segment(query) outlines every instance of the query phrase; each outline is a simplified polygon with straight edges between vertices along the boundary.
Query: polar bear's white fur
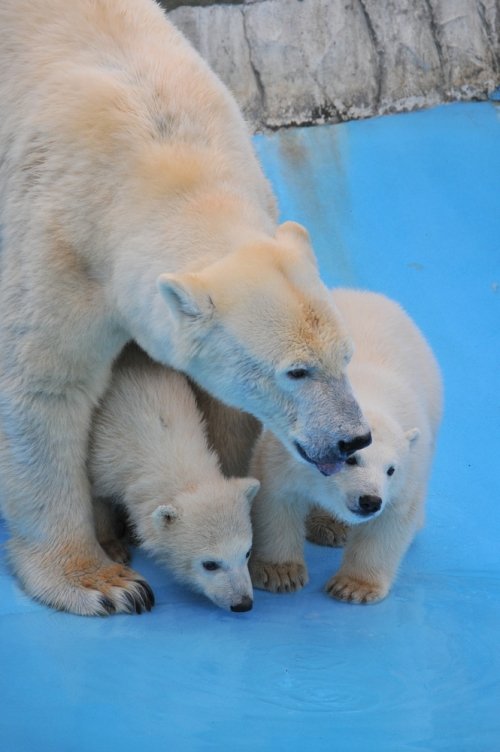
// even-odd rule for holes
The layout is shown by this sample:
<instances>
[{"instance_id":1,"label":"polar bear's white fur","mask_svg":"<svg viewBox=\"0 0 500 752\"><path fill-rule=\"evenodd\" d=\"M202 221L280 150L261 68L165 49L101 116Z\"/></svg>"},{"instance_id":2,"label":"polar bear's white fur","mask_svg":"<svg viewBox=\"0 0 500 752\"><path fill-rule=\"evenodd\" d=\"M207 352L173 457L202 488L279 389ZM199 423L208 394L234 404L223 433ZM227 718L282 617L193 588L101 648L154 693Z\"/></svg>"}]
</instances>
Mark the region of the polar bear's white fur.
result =
<instances>
[{"instance_id":1,"label":"polar bear's white fur","mask_svg":"<svg viewBox=\"0 0 500 752\"><path fill-rule=\"evenodd\" d=\"M258 481L248 478L225 479L220 469L218 458L207 446L205 425L198 410L193 392L182 374L154 363L135 348L128 348L114 369L111 384L94 419L89 456L89 470L96 496L123 505L140 544L168 567L176 577L207 596L218 606L235 611L248 611L252 606L252 588L248 567L252 539L250 504L259 487Z\"/></svg>"},{"instance_id":2,"label":"polar bear's white fur","mask_svg":"<svg viewBox=\"0 0 500 752\"><path fill-rule=\"evenodd\" d=\"M96 541L85 461L92 410L109 382L111 364L128 340L134 339L156 361L179 369L220 400L253 414L275 432L288 447L323 472L332 472L354 448L369 441L368 429L344 374L351 347L329 297L319 278L306 230L291 222L277 228L274 199L255 156L247 130L232 96L152 0L2 0L0 7L0 218L2 255L0 274L0 499L10 532L10 563L28 592L45 603L81 614L96 614L125 609L126 592L140 605L146 596L135 572L109 560Z\"/></svg>"},{"instance_id":3,"label":"polar bear's white fur","mask_svg":"<svg viewBox=\"0 0 500 752\"><path fill-rule=\"evenodd\" d=\"M348 372L355 394L371 426L373 443L350 457L341 471L329 478L322 478L297 461L270 432L264 433L257 444L250 472L261 480L261 490L254 503L254 545L251 569L254 586L280 592L296 590L308 580L303 554L304 520L312 505L318 505L348 525L346 546L340 571L327 583L327 591L334 597L355 602L371 602L383 598L388 592L400 561L418 528L423 522L424 502L436 435L442 413L442 389L439 368L429 346L416 326L398 304L379 294L350 290L336 290L334 299L354 340L355 350Z\"/></svg>"}]
</instances>

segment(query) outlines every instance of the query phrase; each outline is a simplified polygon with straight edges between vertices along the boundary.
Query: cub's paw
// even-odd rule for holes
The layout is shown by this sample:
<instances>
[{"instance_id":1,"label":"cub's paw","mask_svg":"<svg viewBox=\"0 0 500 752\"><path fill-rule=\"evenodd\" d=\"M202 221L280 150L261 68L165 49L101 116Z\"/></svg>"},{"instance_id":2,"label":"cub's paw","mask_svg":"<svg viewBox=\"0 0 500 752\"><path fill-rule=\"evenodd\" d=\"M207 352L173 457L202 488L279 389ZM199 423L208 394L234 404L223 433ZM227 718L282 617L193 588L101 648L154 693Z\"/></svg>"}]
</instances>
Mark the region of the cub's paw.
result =
<instances>
[{"instance_id":1,"label":"cub's paw","mask_svg":"<svg viewBox=\"0 0 500 752\"><path fill-rule=\"evenodd\" d=\"M345 545L349 526L325 512L315 509L311 511L306 520L306 538L311 542L322 546L337 547L341 547Z\"/></svg>"},{"instance_id":2,"label":"cub's paw","mask_svg":"<svg viewBox=\"0 0 500 752\"><path fill-rule=\"evenodd\" d=\"M250 560L249 569L254 587L276 593L290 593L301 589L308 581L308 576L306 567L303 562L296 562L274 563L256 560Z\"/></svg>"},{"instance_id":3,"label":"cub's paw","mask_svg":"<svg viewBox=\"0 0 500 752\"><path fill-rule=\"evenodd\" d=\"M341 574L337 574L330 579L326 585L326 592L332 597L341 601L360 604L374 603L381 600L386 597L389 588L385 583L381 582L368 581Z\"/></svg>"}]
</instances>

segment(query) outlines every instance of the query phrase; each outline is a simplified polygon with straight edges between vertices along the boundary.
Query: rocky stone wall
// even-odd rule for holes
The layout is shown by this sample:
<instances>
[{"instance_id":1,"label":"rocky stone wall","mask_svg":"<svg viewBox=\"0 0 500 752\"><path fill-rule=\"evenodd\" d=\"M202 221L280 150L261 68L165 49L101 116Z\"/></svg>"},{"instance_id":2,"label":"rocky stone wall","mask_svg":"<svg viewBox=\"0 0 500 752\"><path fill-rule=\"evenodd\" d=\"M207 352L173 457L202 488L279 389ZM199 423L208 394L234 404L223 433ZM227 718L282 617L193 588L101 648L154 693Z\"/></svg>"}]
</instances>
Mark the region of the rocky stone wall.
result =
<instances>
[{"instance_id":1,"label":"rocky stone wall","mask_svg":"<svg viewBox=\"0 0 500 752\"><path fill-rule=\"evenodd\" d=\"M228 0L215 3L208 0L162 0L171 19L185 34L234 93L247 119L256 130L322 122L334 122L392 112L410 110L452 100L485 99L500 83L500 0Z\"/></svg>"}]
</instances>

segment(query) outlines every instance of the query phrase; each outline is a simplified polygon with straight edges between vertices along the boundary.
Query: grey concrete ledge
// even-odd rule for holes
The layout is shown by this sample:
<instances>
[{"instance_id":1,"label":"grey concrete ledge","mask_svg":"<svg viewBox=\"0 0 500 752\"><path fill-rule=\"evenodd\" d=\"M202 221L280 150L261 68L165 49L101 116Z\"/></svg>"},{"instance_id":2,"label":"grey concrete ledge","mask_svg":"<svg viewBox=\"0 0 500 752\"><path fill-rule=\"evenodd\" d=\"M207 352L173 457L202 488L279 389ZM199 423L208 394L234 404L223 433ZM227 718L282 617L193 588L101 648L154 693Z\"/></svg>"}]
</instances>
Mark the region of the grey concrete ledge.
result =
<instances>
[{"instance_id":1,"label":"grey concrete ledge","mask_svg":"<svg viewBox=\"0 0 500 752\"><path fill-rule=\"evenodd\" d=\"M214 3L209 0L163 0L171 19L185 34L234 93L247 119L255 130L325 122L335 122L393 112L405 111L453 100L484 99L500 84L500 0L228 0Z\"/></svg>"}]
</instances>

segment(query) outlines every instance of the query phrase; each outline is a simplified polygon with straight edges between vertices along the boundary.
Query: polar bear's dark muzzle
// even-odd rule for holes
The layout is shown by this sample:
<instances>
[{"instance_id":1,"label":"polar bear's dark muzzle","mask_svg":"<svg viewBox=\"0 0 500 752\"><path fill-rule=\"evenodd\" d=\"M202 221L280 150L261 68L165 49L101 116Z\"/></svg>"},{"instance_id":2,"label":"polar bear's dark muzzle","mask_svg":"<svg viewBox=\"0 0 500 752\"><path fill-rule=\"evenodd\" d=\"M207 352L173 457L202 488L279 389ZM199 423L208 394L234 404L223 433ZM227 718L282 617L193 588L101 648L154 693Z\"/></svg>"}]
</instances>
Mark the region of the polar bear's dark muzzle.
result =
<instances>
[{"instance_id":1,"label":"polar bear's dark muzzle","mask_svg":"<svg viewBox=\"0 0 500 752\"><path fill-rule=\"evenodd\" d=\"M339 440L338 447L341 453L345 455L346 458L355 453L355 452L368 446L372 443L372 439L371 432L368 432L362 436L358 436L348 441Z\"/></svg>"},{"instance_id":2,"label":"polar bear's dark muzzle","mask_svg":"<svg viewBox=\"0 0 500 752\"><path fill-rule=\"evenodd\" d=\"M304 460L316 466L321 473L326 476L332 475L342 469L347 458L357 451L371 444L372 440L371 433L369 432L348 441L340 440L335 448L329 450L318 457L308 453L298 441L293 442L298 453Z\"/></svg>"}]
</instances>

